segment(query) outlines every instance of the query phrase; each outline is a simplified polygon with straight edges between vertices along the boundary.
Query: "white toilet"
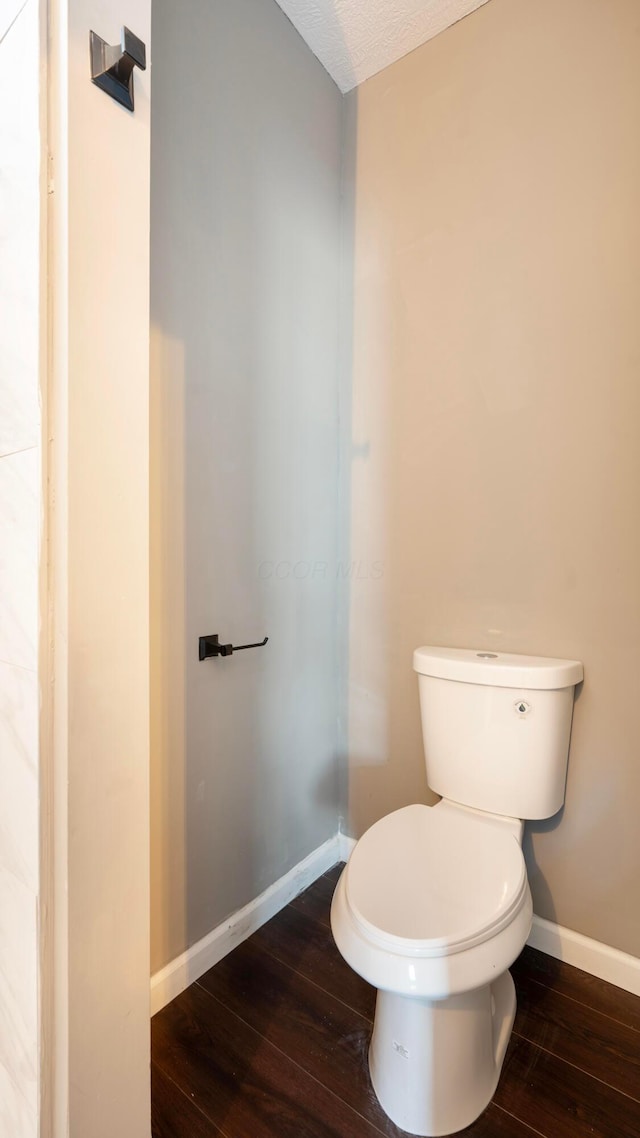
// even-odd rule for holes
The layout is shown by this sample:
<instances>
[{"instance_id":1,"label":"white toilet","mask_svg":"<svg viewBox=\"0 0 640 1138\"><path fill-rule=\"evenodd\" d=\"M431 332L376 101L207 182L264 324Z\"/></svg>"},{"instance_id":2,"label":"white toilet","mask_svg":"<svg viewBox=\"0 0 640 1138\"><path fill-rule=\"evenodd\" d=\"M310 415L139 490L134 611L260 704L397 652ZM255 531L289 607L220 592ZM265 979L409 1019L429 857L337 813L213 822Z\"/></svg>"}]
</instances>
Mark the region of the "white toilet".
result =
<instances>
[{"instance_id":1,"label":"white toilet","mask_svg":"<svg viewBox=\"0 0 640 1138\"><path fill-rule=\"evenodd\" d=\"M522 850L523 819L550 818L563 805L575 686L584 676L580 662L470 650L424 647L414 652L414 669L418 674L423 733L429 786L443 798L435 807L412 805L396 811L373 825L359 840L340 879L332 902L331 923L336 945L351 967L378 990L369 1064L372 1083L382 1107L395 1124L409 1133L425 1136L449 1135L471 1124L490 1102L498 1081L515 1014L515 989L508 969L524 947L531 927L532 905Z\"/></svg>"}]
</instances>

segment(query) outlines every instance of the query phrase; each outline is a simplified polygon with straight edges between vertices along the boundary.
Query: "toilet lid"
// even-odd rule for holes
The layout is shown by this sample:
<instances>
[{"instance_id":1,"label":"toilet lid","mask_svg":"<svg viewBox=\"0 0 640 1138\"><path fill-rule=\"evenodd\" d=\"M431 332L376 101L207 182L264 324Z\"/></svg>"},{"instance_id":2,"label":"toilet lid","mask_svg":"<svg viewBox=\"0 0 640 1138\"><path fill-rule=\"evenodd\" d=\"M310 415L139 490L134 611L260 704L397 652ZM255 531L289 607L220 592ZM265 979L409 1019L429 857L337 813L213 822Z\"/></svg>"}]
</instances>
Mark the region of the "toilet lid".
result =
<instances>
[{"instance_id":1,"label":"toilet lid","mask_svg":"<svg viewBox=\"0 0 640 1138\"><path fill-rule=\"evenodd\" d=\"M355 919L369 939L390 950L418 956L438 956L458 952L489 939L509 923L523 903L527 889L526 869L520 845L513 834L472 814L414 804L390 814L370 828L355 846L345 872L346 897Z\"/></svg>"}]
</instances>

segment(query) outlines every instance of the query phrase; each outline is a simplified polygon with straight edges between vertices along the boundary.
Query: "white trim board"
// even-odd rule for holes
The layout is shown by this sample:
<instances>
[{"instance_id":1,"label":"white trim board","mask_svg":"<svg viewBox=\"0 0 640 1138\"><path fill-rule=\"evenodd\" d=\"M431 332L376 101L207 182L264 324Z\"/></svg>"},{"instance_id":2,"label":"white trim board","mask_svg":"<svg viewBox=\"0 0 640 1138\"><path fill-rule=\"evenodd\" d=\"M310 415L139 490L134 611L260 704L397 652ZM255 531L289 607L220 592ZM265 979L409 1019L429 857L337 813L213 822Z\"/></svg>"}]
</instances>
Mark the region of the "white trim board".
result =
<instances>
[{"instance_id":1,"label":"white trim board","mask_svg":"<svg viewBox=\"0 0 640 1138\"><path fill-rule=\"evenodd\" d=\"M532 928L527 944L551 956L640 997L640 959L578 933L534 915Z\"/></svg>"},{"instance_id":2,"label":"white trim board","mask_svg":"<svg viewBox=\"0 0 640 1138\"><path fill-rule=\"evenodd\" d=\"M224 921L205 936L151 977L151 1016L156 1013L275 915L300 893L337 862L347 859L342 846L346 841L349 852L356 842L337 833L315 850L257 897Z\"/></svg>"},{"instance_id":3,"label":"white trim board","mask_svg":"<svg viewBox=\"0 0 640 1138\"><path fill-rule=\"evenodd\" d=\"M338 834L339 850L339 860L343 862L347 862L356 845L357 839L353 838L341 833Z\"/></svg>"}]
</instances>

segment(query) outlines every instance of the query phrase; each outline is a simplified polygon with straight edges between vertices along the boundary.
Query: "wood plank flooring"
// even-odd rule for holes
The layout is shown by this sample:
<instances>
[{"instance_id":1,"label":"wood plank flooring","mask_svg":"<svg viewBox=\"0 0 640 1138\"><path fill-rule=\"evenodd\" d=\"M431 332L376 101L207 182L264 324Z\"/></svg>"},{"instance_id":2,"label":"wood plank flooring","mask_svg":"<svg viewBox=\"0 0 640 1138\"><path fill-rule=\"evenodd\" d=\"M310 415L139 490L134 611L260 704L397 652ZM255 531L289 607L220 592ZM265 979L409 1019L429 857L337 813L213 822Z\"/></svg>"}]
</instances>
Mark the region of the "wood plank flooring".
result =
<instances>
[{"instance_id":1,"label":"wood plank flooring","mask_svg":"<svg viewBox=\"0 0 640 1138\"><path fill-rule=\"evenodd\" d=\"M404 1134L381 1111L369 1082L366 1059L376 993L345 964L333 943L329 922L331 896L342 867L335 867L152 1019L152 1138L397 1138ZM479 1120L462 1133L473 1138L640 1138L640 999L527 947L512 969L518 995L518 1014L496 1096Z\"/></svg>"}]
</instances>

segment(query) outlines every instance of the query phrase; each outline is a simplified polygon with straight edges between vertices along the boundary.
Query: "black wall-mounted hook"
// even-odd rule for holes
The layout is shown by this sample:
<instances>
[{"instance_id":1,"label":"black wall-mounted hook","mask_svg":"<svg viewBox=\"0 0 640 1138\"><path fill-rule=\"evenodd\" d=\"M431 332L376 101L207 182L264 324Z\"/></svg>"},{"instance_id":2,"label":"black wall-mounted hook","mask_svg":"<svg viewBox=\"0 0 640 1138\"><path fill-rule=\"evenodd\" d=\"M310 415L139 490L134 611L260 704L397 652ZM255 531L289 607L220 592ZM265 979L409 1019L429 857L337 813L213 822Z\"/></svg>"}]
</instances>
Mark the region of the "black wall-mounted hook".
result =
<instances>
[{"instance_id":1,"label":"black wall-mounted hook","mask_svg":"<svg viewBox=\"0 0 640 1138\"><path fill-rule=\"evenodd\" d=\"M91 78L93 82L126 108L133 111L134 107L133 70L135 65L142 70L146 70L146 45L126 27L122 27L120 45L110 46L92 30L90 34L90 46Z\"/></svg>"},{"instance_id":2,"label":"black wall-mounted hook","mask_svg":"<svg viewBox=\"0 0 640 1138\"><path fill-rule=\"evenodd\" d=\"M269 638L265 637L263 641L255 643L237 646L230 644L220 644L218 634L212 634L199 637L199 660L202 661L211 657L228 656L238 651L253 648L261 647L267 644Z\"/></svg>"}]
</instances>

